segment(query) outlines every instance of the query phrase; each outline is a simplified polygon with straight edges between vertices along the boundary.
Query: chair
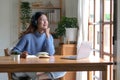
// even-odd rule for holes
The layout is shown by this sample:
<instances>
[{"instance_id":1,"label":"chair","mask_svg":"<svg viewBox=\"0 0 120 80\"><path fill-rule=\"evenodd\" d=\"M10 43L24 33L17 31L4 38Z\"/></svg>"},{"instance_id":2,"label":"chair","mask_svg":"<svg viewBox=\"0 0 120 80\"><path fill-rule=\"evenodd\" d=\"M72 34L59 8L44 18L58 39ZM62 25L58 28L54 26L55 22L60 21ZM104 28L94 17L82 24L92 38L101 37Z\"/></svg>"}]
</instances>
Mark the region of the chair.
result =
<instances>
[{"instance_id":1,"label":"chair","mask_svg":"<svg viewBox=\"0 0 120 80\"><path fill-rule=\"evenodd\" d=\"M7 48L5 49L4 50L5 56L10 56L9 51L9 49ZM8 76L8 80L12 80L12 75L9 71Z\"/></svg>"},{"instance_id":2,"label":"chair","mask_svg":"<svg viewBox=\"0 0 120 80\"><path fill-rule=\"evenodd\" d=\"M9 51L9 49L7 48L5 49L4 50L5 56L10 56Z\"/></svg>"}]
</instances>

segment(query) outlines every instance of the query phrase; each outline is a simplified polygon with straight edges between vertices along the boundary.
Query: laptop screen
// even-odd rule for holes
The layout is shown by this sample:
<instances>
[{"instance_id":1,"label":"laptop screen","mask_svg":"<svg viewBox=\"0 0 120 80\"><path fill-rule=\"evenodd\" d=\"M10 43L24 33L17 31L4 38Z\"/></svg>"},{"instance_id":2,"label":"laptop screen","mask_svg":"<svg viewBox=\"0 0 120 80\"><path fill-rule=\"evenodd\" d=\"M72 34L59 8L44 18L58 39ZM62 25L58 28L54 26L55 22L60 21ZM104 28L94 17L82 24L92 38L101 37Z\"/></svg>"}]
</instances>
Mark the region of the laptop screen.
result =
<instances>
[{"instance_id":1,"label":"laptop screen","mask_svg":"<svg viewBox=\"0 0 120 80\"><path fill-rule=\"evenodd\" d=\"M80 46L79 48L78 46L77 55L68 56L62 57L62 59L66 59L75 60L83 58L89 57L90 54L92 50L92 43L90 42L82 42Z\"/></svg>"},{"instance_id":2,"label":"laptop screen","mask_svg":"<svg viewBox=\"0 0 120 80\"><path fill-rule=\"evenodd\" d=\"M82 41L80 47L78 47L77 54L77 59L88 57L89 57L90 53L92 50L92 43L87 41L84 41L83 43Z\"/></svg>"}]
</instances>

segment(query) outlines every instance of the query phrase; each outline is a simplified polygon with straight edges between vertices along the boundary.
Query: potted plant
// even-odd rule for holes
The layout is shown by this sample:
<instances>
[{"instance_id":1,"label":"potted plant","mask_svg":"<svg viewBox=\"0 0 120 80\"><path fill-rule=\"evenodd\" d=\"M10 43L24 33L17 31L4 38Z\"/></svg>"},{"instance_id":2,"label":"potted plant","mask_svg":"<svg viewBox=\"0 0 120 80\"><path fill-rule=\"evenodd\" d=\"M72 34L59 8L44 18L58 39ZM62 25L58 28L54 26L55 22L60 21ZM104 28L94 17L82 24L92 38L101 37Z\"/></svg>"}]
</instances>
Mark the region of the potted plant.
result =
<instances>
[{"instance_id":1,"label":"potted plant","mask_svg":"<svg viewBox=\"0 0 120 80\"><path fill-rule=\"evenodd\" d=\"M25 31L28 25L26 24L29 24L31 16L31 12L30 3L28 2L21 2L20 9L20 17L22 25L22 31Z\"/></svg>"},{"instance_id":2,"label":"potted plant","mask_svg":"<svg viewBox=\"0 0 120 80\"><path fill-rule=\"evenodd\" d=\"M69 42L70 40L71 39L68 40L68 37L69 35L74 38L77 34L78 27L77 18L73 17L69 18L71 17L67 17L63 16L60 22L58 22L58 26L55 31L56 36L59 37L65 36L65 37ZM72 34L71 35L71 33L72 33Z\"/></svg>"},{"instance_id":3,"label":"potted plant","mask_svg":"<svg viewBox=\"0 0 120 80\"><path fill-rule=\"evenodd\" d=\"M11 53L11 58L15 61L19 61L20 59L20 53L19 53L15 51L14 51L12 52Z\"/></svg>"}]
</instances>

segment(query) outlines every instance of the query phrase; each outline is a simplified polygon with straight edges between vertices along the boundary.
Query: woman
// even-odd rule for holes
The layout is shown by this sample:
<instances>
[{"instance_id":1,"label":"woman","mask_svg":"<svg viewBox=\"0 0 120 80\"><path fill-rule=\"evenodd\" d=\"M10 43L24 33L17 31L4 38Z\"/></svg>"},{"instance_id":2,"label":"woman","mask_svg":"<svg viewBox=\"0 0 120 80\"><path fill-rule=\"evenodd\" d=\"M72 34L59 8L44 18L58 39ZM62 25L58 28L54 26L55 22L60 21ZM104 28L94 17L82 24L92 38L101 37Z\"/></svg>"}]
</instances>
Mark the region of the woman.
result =
<instances>
[{"instance_id":1,"label":"woman","mask_svg":"<svg viewBox=\"0 0 120 80\"><path fill-rule=\"evenodd\" d=\"M20 38L20 40L16 46L12 49L12 53L13 52L15 51L20 53L22 58L25 58L28 54L31 55L35 55L39 52L45 52L49 53L49 56L53 56L55 52L54 47L53 38L51 34L50 33L50 28L48 26L48 21L46 15L42 12L36 12L32 17L30 25L28 28L23 34ZM20 72L18 73L13 73L12 76L13 80L30 80L28 79L36 80L51 79L56 79L64 76L65 74L65 72L36 72L38 73L34 72Z\"/></svg>"}]
</instances>

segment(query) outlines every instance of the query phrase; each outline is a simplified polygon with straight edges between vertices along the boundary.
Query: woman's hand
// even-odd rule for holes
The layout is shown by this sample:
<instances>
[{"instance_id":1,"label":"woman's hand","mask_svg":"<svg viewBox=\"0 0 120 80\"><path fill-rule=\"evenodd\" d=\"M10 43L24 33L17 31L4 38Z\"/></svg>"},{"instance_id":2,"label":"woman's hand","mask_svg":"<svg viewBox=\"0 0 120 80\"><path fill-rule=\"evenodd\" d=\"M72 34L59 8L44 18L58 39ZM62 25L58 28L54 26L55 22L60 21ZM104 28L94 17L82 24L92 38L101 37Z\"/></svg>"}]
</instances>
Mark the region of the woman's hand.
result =
<instances>
[{"instance_id":1,"label":"woman's hand","mask_svg":"<svg viewBox=\"0 0 120 80\"><path fill-rule=\"evenodd\" d=\"M50 28L46 28L48 29L45 29L45 31L47 38L50 36Z\"/></svg>"},{"instance_id":2,"label":"woman's hand","mask_svg":"<svg viewBox=\"0 0 120 80\"><path fill-rule=\"evenodd\" d=\"M28 54L28 53L29 52L25 51L21 53L20 58L26 58Z\"/></svg>"}]
</instances>

